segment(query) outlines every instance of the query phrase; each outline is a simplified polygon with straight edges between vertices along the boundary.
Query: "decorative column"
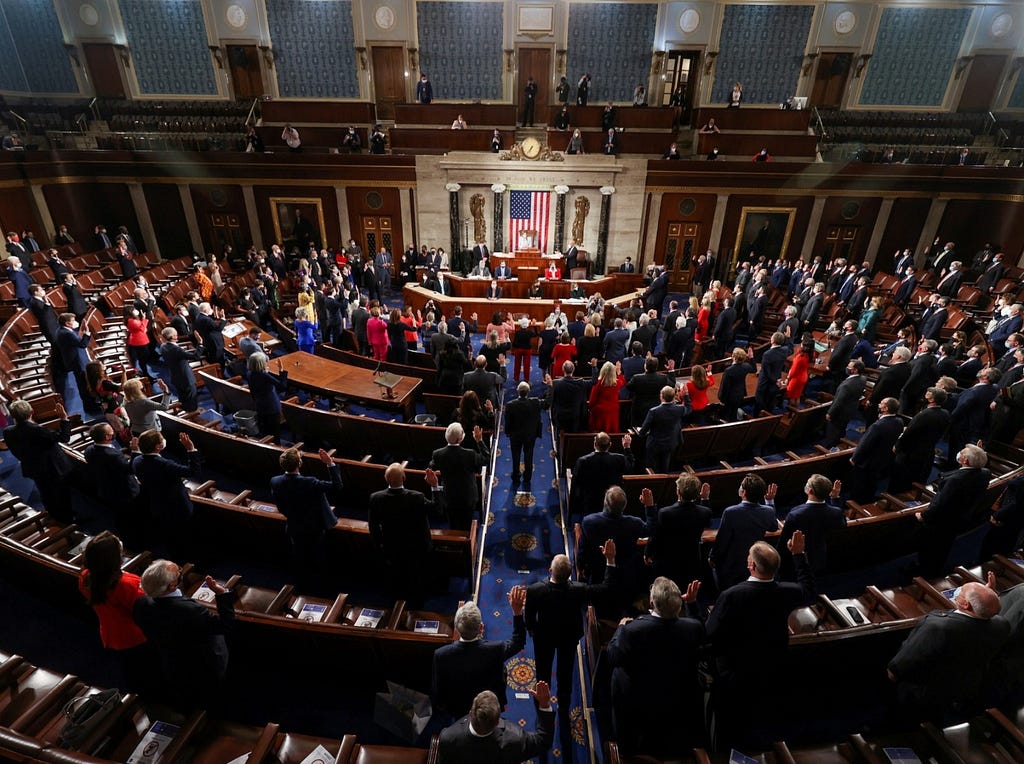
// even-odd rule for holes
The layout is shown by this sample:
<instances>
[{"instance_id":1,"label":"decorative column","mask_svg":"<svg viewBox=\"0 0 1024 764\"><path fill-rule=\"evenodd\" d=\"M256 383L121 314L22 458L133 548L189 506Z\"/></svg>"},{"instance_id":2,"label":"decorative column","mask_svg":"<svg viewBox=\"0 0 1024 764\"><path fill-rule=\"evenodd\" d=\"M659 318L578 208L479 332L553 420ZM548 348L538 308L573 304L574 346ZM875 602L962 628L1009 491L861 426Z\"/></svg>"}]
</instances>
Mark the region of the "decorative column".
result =
<instances>
[{"instance_id":1,"label":"decorative column","mask_svg":"<svg viewBox=\"0 0 1024 764\"><path fill-rule=\"evenodd\" d=\"M491 185L491 189L493 194L493 240L492 251L497 252L504 252L503 233L503 195L506 190L506 185L499 183Z\"/></svg>"},{"instance_id":2,"label":"decorative column","mask_svg":"<svg viewBox=\"0 0 1024 764\"><path fill-rule=\"evenodd\" d=\"M599 189L602 196L598 237L598 245L593 274L594 278L605 273L606 261L610 216L610 207L611 195L615 193L615 188L611 186L604 186Z\"/></svg>"},{"instance_id":3,"label":"decorative column","mask_svg":"<svg viewBox=\"0 0 1024 764\"><path fill-rule=\"evenodd\" d=\"M556 185L553 190L557 197L555 215L555 228L554 243L555 251L560 253L564 251L565 215L565 197L569 190L568 185Z\"/></svg>"},{"instance_id":4,"label":"decorative column","mask_svg":"<svg viewBox=\"0 0 1024 764\"><path fill-rule=\"evenodd\" d=\"M449 265L451 270L455 271L455 264L461 261L460 235L459 202L458 192L462 186L456 183L449 183L444 187L449 193L450 250Z\"/></svg>"}]
</instances>

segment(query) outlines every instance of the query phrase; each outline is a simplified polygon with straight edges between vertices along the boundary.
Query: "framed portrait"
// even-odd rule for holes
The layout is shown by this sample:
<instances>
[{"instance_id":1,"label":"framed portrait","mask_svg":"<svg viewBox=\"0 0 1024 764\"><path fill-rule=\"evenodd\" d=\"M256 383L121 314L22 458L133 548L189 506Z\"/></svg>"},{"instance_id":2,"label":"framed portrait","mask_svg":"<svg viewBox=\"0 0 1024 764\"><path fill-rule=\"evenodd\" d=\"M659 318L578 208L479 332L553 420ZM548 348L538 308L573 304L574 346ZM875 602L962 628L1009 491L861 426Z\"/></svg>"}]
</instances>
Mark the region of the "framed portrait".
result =
<instances>
[{"instance_id":1,"label":"framed portrait","mask_svg":"<svg viewBox=\"0 0 1024 764\"><path fill-rule=\"evenodd\" d=\"M288 252L294 246L298 246L303 252L311 240L319 250L326 240L326 233L322 201L318 198L289 198L275 197L270 199L270 203L276 241Z\"/></svg>"},{"instance_id":2,"label":"framed portrait","mask_svg":"<svg viewBox=\"0 0 1024 764\"><path fill-rule=\"evenodd\" d=\"M739 225L735 241L735 252L729 273L734 273L738 262L742 260L756 259L761 256L773 260L786 257L791 237L797 209L792 207L744 207L741 213Z\"/></svg>"}]
</instances>

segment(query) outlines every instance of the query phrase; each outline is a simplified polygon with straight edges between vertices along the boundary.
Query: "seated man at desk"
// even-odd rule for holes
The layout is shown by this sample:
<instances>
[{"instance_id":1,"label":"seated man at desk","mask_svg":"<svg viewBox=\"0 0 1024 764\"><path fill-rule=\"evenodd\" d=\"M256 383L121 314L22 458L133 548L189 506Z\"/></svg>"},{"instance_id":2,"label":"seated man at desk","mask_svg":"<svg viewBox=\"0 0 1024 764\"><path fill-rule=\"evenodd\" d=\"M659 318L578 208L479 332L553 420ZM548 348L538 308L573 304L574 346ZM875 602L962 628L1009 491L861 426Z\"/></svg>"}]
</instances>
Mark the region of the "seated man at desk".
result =
<instances>
[{"instance_id":1,"label":"seated man at desk","mask_svg":"<svg viewBox=\"0 0 1024 764\"><path fill-rule=\"evenodd\" d=\"M513 274L506 261L502 260L499 265L495 270L494 275L495 278L504 280L505 279L513 278Z\"/></svg>"},{"instance_id":2,"label":"seated man at desk","mask_svg":"<svg viewBox=\"0 0 1024 764\"><path fill-rule=\"evenodd\" d=\"M488 263L486 258L482 258L469 274L470 278L491 278L491 274L489 268Z\"/></svg>"},{"instance_id":3,"label":"seated man at desk","mask_svg":"<svg viewBox=\"0 0 1024 764\"><path fill-rule=\"evenodd\" d=\"M502 288L499 286L497 281L492 279L486 293L486 299L501 299L502 295Z\"/></svg>"},{"instance_id":4,"label":"seated man at desk","mask_svg":"<svg viewBox=\"0 0 1024 764\"><path fill-rule=\"evenodd\" d=\"M561 278L561 273L560 269L556 263L552 262L544 271L544 277L549 280L556 280Z\"/></svg>"},{"instance_id":5,"label":"seated man at desk","mask_svg":"<svg viewBox=\"0 0 1024 764\"><path fill-rule=\"evenodd\" d=\"M573 281L570 286L569 299L581 300L586 298L585 292L581 286L579 286L578 282Z\"/></svg>"}]
</instances>

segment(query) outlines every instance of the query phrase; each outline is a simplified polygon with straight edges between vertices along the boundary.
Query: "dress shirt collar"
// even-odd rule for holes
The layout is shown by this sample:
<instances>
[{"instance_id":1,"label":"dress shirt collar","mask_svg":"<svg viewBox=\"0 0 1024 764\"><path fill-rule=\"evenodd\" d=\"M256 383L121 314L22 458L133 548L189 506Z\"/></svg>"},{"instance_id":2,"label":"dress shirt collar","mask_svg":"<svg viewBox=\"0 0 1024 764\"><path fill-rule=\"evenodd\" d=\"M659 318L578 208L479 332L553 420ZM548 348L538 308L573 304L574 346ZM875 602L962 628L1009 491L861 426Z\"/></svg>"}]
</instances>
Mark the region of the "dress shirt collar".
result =
<instances>
[{"instance_id":1,"label":"dress shirt collar","mask_svg":"<svg viewBox=\"0 0 1024 764\"><path fill-rule=\"evenodd\" d=\"M479 738L484 738L489 737L493 734L494 730L486 734L482 734L475 731L473 727L472 722L469 722L468 726L470 734L474 737Z\"/></svg>"},{"instance_id":2,"label":"dress shirt collar","mask_svg":"<svg viewBox=\"0 0 1024 764\"><path fill-rule=\"evenodd\" d=\"M762 579L752 575L748 577L747 582L760 583L764 584L767 583L773 583L775 579Z\"/></svg>"}]
</instances>

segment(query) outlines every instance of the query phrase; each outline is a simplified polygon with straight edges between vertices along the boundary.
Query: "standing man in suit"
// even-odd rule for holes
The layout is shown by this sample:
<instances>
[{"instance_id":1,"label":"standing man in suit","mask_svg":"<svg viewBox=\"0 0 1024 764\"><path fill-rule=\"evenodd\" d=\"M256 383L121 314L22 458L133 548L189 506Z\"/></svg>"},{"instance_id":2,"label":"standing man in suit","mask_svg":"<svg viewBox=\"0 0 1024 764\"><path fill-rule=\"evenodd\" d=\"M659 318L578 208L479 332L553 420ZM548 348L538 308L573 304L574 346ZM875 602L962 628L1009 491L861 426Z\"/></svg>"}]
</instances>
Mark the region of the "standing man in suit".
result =
<instances>
[{"instance_id":1,"label":"standing man in suit","mask_svg":"<svg viewBox=\"0 0 1024 764\"><path fill-rule=\"evenodd\" d=\"M372 493L369 500L368 521L371 538L386 568L386 578L395 597L407 600L411 609L420 608L430 579L430 553L432 548L429 515L437 506L433 499L429 499L422 493L404 488L405 472L401 464L393 463L384 471L388 489ZM438 489L438 480L435 471L427 469L425 479L433 494Z\"/></svg>"},{"instance_id":2,"label":"standing man in suit","mask_svg":"<svg viewBox=\"0 0 1024 764\"><path fill-rule=\"evenodd\" d=\"M867 382L863 375L864 365L861 360L850 360L846 366L847 378L838 386L835 395L826 415L826 431L823 445L830 448L838 445L841 438L845 437L846 431L850 421L858 409L860 401L864 394Z\"/></svg>"},{"instance_id":3,"label":"standing man in suit","mask_svg":"<svg viewBox=\"0 0 1024 764\"><path fill-rule=\"evenodd\" d=\"M710 496L710 486L691 473L683 472L676 481L676 502L660 509L655 506L653 496L649 489L641 492L641 501L644 505L650 536L645 552L646 557L653 560L657 574L671 579L678 585L701 578L702 569L701 542L703 531L711 525L712 511L706 504Z\"/></svg>"},{"instance_id":4,"label":"standing man in suit","mask_svg":"<svg viewBox=\"0 0 1024 764\"><path fill-rule=\"evenodd\" d=\"M626 349L630 336L629 330L625 329L622 318L615 318L612 330L606 333L603 342L603 351L605 360L614 364L623 360L626 354Z\"/></svg>"},{"instance_id":5,"label":"standing man in suit","mask_svg":"<svg viewBox=\"0 0 1024 764\"><path fill-rule=\"evenodd\" d=\"M660 404L649 410L637 434L646 438L646 465L659 474L668 473L672 455L682 442L681 430L684 418L691 412L688 395L683 391L683 403L676 403L677 394L674 386L664 386L660 393Z\"/></svg>"},{"instance_id":6,"label":"standing man in suit","mask_svg":"<svg viewBox=\"0 0 1024 764\"><path fill-rule=\"evenodd\" d=\"M937 482L938 490L928 507L915 515L921 526L918 542L918 558L920 574L926 577L934 577L947 573L946 561L955 539L970 518L970 511L985 493L991 476L990 471L986 468L987 454L979 446L965 445L956 455L957 469L943 474Z\"/></svg>"},{"instance_id":7,"label":"standing man in suit","mask_svg":"<svg viewBox=\"0 0 1024 764\"><path fill-rule=\"evenodd\" d=\"M536 703L538 714L537 731L533 733L525 732L517 726L500 718L501 706L495 693L486 690L477 695L468 714L441 732L439 742L440 761L450 764L477 764L482 761L497 764L514 764L543 755L550 749L553 741L554 725L550 688L546 682L538 680L535 690L529 690Z\"/></svg>"},{"instance_id":8,"label":"standing man in suit","mask_svg":"<svg viewBox=\"0 0 1024 764\"><path fill-rule=\"evenodd\" d=\"M903 421L898 415L898 399L886 396L880 403L878 411L881 416L867 428L865 434L860 440L850 460L852 467L849 483L851 487L850 497L857 502L866 503L872 500L876 495L876 489L879 482L889 477L893 459L892 455L903 430ZM888 490L893 491L891 481Z\"/></svg>"},{"instance_id":9,"label":"standing man in suit","mask_svg":"<svg viewBox=\"0 0 1024 764\"><path fill-rule=\"evenodd\" d=\"M898 284L893 300L894 304L901 308L905 309L917 285L917 280L915 274L915 270L913 266L906 266L903 277Z\"/></svg>"},{"instance_id":10,"label":"standing man in suit","mask_svg":"<svg viewBox=\"0 0 1024 764\"><path fill-rule=\"evenodd\" d=\"M94 228L94 242L97 250L104 250L113 248L113 243L110 237L107 233L105 226L101 225L96 225Z\"/></svg>"},{"instance_id":11,"label":"standing man in suit","mask_svg":"<svg viewBox=\"0 0 1024 764\"><path fill-rule=\"evenodd\" d=\"M626 256L624 261L619 267L619 273L635 273L635 267L632 261L630 256Z\"/></svg>"},{"instance_id":12,"label":"standing man in suit","mask_svg":"<svg viewBox=\"0 0 1024 764\"><path fill-rule=\"evenodd\" d=\"M6 235L7 242L6 247L9 254L9 258L16 258L21 264L26 273L32 268L32 255L21 241L19 235L15 230Z\"/></svg>"},{"instance_id":13,"label":"standing man in suit","mask_svg":"<svg viewBox=\"0 0 1024 764\"><path fill-rule=\"evenodd\" d=\"M160 347L160 355L168 369L171 384L185 412L190 412L198 410L198 394L194 375L190 365L191 361L199 360L199 350L186 350L177 344L178 336L177 330L172 327L167 327L161 331L162 343Z\"/></svg>"},{"instance_id":14,"label":"standing man in suit","mask_svg":"<svg viewBox=\"0 0 1024 764\"><path fill-rule=\"evenodd\" d=\"M49 343L53 345L60 327L57 314L42 285L34 284L29 289L29 299L27 307L35 319L40 331Z\"/></svg>"},{"instance_id":15,"label":"standing man in suit","mask_svg":"<svg viewBox=\"0 0 1024 764\"><path fill-rule=\"evenodd\" d=\"M872 422L877 416L881 401L888 397L894 397L898 398L911 373L911 367L908 362L911 357L911 351L905 347L894 348L888 367L883 368L876 381L868 400L868 406L864 411L866 424Z\"/></svg>"},{"instance_id":16,"label":"standing man in suit","mask_svg":"<svg viewBox=\"0 0 1024 764\"><path fill-rule=\"evenodd\" d=\"M507 377L506 361L503 355L499 358L499 372L491 372L486 369L487 361L486 356L479 355L475 358L473 371L467 372L463 375L463 390L476 392L481 402L490 401L496 408L498 404L498 390L501 389Z\"/></svg>"},{"instance_id":17,"label":"standing man in suit","mask_svg":"<svg viewBox=\"0 0 1024 764\"><path fill-rule=\"evenodd\" d=\"M567 273L571 278L572 274L572 270L577 267L578 263L579 252L577 243L575 239L571 239L569 248L565 254L566 270Z\"/></svg>"},{"instance_id":18,"label":"standing man in suit","mask_svg":"<svg viewBox=\"0 0 1024 764\"><path fill-rule=\"evenodd\" d=\"M385 248L381 247L374 259L374 266L377 278L380 288L382 294L391 289L391 280L393 260L391 253Z\"/></svg>"},{"instance_id":19,"label":"standing man in suit","mask_svg":"<svg viewBox=\"0 0 1024 764\"><path fill-rule=\"evenodd\" d=\"M735 327L737 320L737 313L731 298L724 298L723 303L723 308L717 317L713 331L713 335L716 341L716 352L717 358L722 358L731 350L734 343Z\"/></svg>"},{"instance_id":20,"label":"standing man in suit","mask_svg":"<svg viewBox=\"0 0 1024 764\"><path fill-rule=\"evenodd\" d=\"M581 425L586 422L586 406L590 389L595 380L594 376L583 379L574 377L575 365L570 361L564 361L562 369L564 375L552 381L550 375L545 375L544 382L548 387L550 416L557 432L563 431L572 433L581 431Z\"/></svg>"},{"instance_id":21,"label":"standing man in suit","mask_svg":"<svg viewBox=\"0 0 1024 764\"><path fill-rule=\"evenodd\" d=\"M139 482L132 469L131 462L114 443L114 430L108 422L102 422L93 426L89 432L92 443L85 449L84 456L94 483L95 494L103 506L111 508L118 533L134 540L139 529L137 515L133 510L140 491Z\"/></svg>"},{"instance_id":22,"label":"standing man in suit","mask_svg":"<svg viewBox=\"0 0 1024 764\"><path fill-rule=\"evenodd\" d=\"M755 394L754 414L756 415L763 411L770 415L774 413L776 402L780 393L779 381L785 369L791 350L785 346L786 336L780 332L775 332L771 338L771 345L762 356Z\"/></svg>"},{"instance_id":23,"label":"standing man in suit","mask_svg":"<svg viewBox=\"0 0 1024 764\"><path fill-rule=\"evenodd\" d=\"M301 578L306 585L316 585L317 574L323 573L326 561L325 533L336 525L337 520L327 497L327 492L332 491L337 495L343 488L339 467L324 449L318 451L319 460L327 469L330 476L330 481L301 475L302 456L297 448L289 448L280 454L279 463L284 474L271 478L271 495L279 510L286 518L286 532L290 542L294 563Z\"/></svg>"},{"instance_id":24,"label":"standing man in suit","mask_svg":"<svg viewBox=\"0 0 1024 764\"><path fill-rule=\"evenodd\" d=\"M611 438L607 433L599 432L594 437L594 451L579 458L573 468L573 478L569 500L569 515L583 517L601 511L606 490L613 485L621 486L624 474L633 467L633 455L630 449L632 436L625 434L622 439L623 454L610 452Z\"/></svg>"},{"instance_id":25,"label":"standing man in suit","mask_svg":"<svg viewBox=\"0 0 1024 764\"><path fill-rule=\"evenodd\" d=\"M73 522L72 499L68 480L72 471L72 463L59 445L70 441L71 427L66 412L60 402L56 406L56 412L59 419L59 430L55 431L40 425L33 420L33 411L30 403L20 399L10 403L10 413L14 423L3 431L4 440L10 452L20 462L22 474L35 482L44 507L54 518L63 523Z\"/></svg>"},{"instance_id":26,"label":"standing man in suit","mask_svg":"<svg viewBox=\"0 0 1024 764\"><path fill-rule=\"evenodd\" d=\"M789 645L788 618L793 610L812 601L816 595L814 577L806 558L804 537L802 531L795 531L787 546L796 568L797 583L781 583L774 580L780 564L780 554L766 542L758 541L751 546L746 556L746 578L720 594L705 626L714 661L715 681L711 687L716 729L716 749L743 746L758 747L774 738L776 718L780 718L778 690L784 683L781 672Z\"/></svg>"},{"instance_id":27,"label":"standing man in suit","mask_svg":"<svg viewBox=\"0 0 1024 764\"><path fill-rule=\"evenodd\" d=\"M223 308L214 308L207 302L202 302L199 306L199 313L195 321L195 329L202 339L206 359L210 363L224 364L224 343L223 330L226 325Z\"/></svg>"},{"instance_id":28,"label":"standing man in suit","mask_svg":"<svg viewBox=\"0 0 1024 764\"><path fill-rule=\"evenodd\" d=\"M623 619L606 649L606 657L613 668L611 694L615 736L623 755L645 754L657 756L671 756L681 750L704 745L703 698L698 681L698 658L705 632L703 625L696 619L681 616L683 604L695 603L700 584L698 580L689 585L684 596L672 580L659 576L650 588L651 612L632 619Z\"/></svg>"},{"instance_id":29,"label":"standing man in suit","mask_svg":"<svg viewBox=\"0 0 1024 764\"><path fill-rule=\"evenodd\" d=\"M619 573L621 586L617 587L615 600L607 605L625 607L637 593L637 588L641 575L641 555L638 551L637 541L647 535L647 524L640 518L625 514L627 498L621 486L613 485L605 491L602 512L586 515L581 522L581 534L578 542L576 563L584 580L592 584L600 583L605 577L606 559L601 550L604 539L613 539L617 552L616 563L620 569ZM616 610L605 611L605 617L610 617Z\"/></svg>"},{"instance_id":30,"label":"standing man in suit","mask_svg":"<svg viewBox=\"0 0 1024 764\"><path fill-rule=\"evenodd\" d=\"M485 242L478 242L473 248L473 262L478 264L485 265L489 268L490 262L490 252Z\"/></svg>"},{"instance_id":31,"label":"standing man in suit","mask_svg":"<svg viewBox=\"0 0 1024 764\"><path fill-rule=\"evenodd\" d=\"M995 287L1005 272L1005 267L1003 263L1003 252L998 252L993 257L991 262L979 277L975 285L980 290L990 294L994 291Z\"/></svg>"},{"instance_id":32,"label":"standing man in suit","mask_svg":"<svg viewBox=\"0 0 1024 764\"><path fill-rule=\"evenodd\" d=\"M813 332L824 301L824 286L820 281L813 286L809 299L800 314L801 332Z\"/></svg>"},{"instance_id":33,"label":"standing man in suit","mask_svg":"<svg viewBox=\"0 0 1024 764\"><path fill-rule=\"evenodd\" d=\"M529 76L524 91L524 105L522 123L522 127L533 127L535 116L535 104L538 87L532 76Z\"/></svg>"},{"instance_id":34,"label":"standing man in suit","mask_svg":"<svg viewBox=\"0 0 1024 764\"><path fill-rule=\"evenodd\" d=\"M457 530L469 530L472 516L480 501L479 481L477 477L477 470L489 462L490 450L483 437L483 430L478 426L473 427L471 448L462 446L465 435L462 425L456 422L449 425L445 432L446 446L433 452L429 467L438 472L444 487L444 503L450 527Z\"/></svg>"},{"instance_id":35,"label":"standing man in suit","mask_svg":"<svg viewBox=\"0 0 1024 764\"><path fill-rule=\"evenodd\" d=\"M482 638L484 629L480 609L473 600L463 604L455 614L454 625L460 639L441 647L434 654L433 663L432 696L444 712L452 718L459 718L470 709L477 694L485 689L493 692L503 708L507 706L505 661L518 653L525 647L526 633L524 614L527 592L526 586L513 586L507 595L513 616L513 637L507 641L486 640Z\"/></svg>"},{"instance_id":36,"label":"standing man in suit","mask_svg":"<svg viewBox=\"0 0 1024 764\"><path fill-rule=\"evenodd\" d=\"M664 268L659 266L658 275L653 279L651 283L642 295L642 299L646 308L655 310L660 315L664 301L667 295L669 274Z\"/></svg>"},{"instance_id":37,"label":"standing man in suit","mask_svg":"<svg viewBox=\"0 0 1024 764\"><path fill-rule=\"evenodd\" d=\"M541 409L539 400L529 395L531 389L528 382L520 382L517 388L517 398L506 405L505 414L505 432L510 441L511 456L513 460L512 485L517 488L520 481L520 456L523 464L522 477L524 490L530 491L534 459L534 447L537 439L541 437Z\"/></svg>"},{"instance_id":38,"label":"standing man in suit","mask_svg":"<svg viewBox=\"0 0 1024 764\"><path fill-rule=\"evenodd\" d=\"M953 261L949 267L949 272L940 280L936 286L936 290L939 295L952 299L956 297L958 293L964 277L963 266L960 261Z\"/></svg>"},{"instance_id":39,"label":"standing man in suit","mask_svg":"<svg viewBox=\"0 0 1024 764\"><path fill-rule=\"evenodd\" d=\"M847 321L843 324L844 334L833 346L828 365L829 372L835 385L839 385L845 377L845 370L859 339L857 332L857 323L853 321Z\"/></svg>"},{"instance_id":40,"label":"standing man in suit","mask_svg":"<svg viewBox=\"0 0 1024 764\"><path fill-rule=\"evenodd\" d=\"M28 307L29 296L29 290L34 280L17 257L9 257L7 267L7 276L14 286L15 296L22 307Z\"/></svg>"},{"instance_id":41,"label":"standing man in suit","mask_svg":"<svg viewBox=\"0 0 1024 764\"><path fill-rule=\"evenodd\" d=\"M987 436L991 417L991 405L995 400L999 390L996 384L1001 376L999 371L992 367L987 367L978 372L976 384L959 394L950 418L949 441L949 463L951 468L955 469L954 455L964 446L969 443L974 443Z\"/></svg>"},{"instance_id":42,"label":"standing man in suit","mask_svg":"<svg viewBox=\"0 0 1024 764\"><path fill-rule=\"evenodd\" d=\"M993 660L1010 636L1010 624L998 615L1002 604L995 592L981 583L969 582L956 589L952 600L956 610L933 611L920 620L888 666L888 678L895 683L900 705L917 719L927 719L942 723L963 718L983 709L984 689L991 678L990 669ZM951 668L970 655L971 671L958 671Z\"/></svg>"},{"instance_id":43,"label":"standing man in suit","mask_svg":"<svg viewBox=\"0 0 1024 764\"><path fill-rule=\"evenodd\" d=\"M894 265L893 274L898 275L905 274L907 266L914 266L914 257L911 250L908 247L901 252L897 250L894 256Z\"/></svg>"},{"instance_id":44,"label":"standing man in suit","mask_svg":"<svg viewBox=\"0 0 1024 764\"><path fill-rule=\"evenodd\" d=\"M745 476L741 482L739 492L740 503L729 507L724 511L709 560L713 568L719 590L723 591L745 579L747 572L747 553L751 544L764 538L765 534L782 529L782 524L778 521L774 507L765 502L773 502L777 488L774 484L767 486L761 477L752 473Z\"/></svg>"},{"instance_id":45,"label":"standing man in suit","mask_svg":"<svg viewBox=\"0 0 1024 764\"><path fill-rule=\"evenodd\" d=\"M649 356L644 361L644 372L633 376L627 381L626 386L631 395L631 426L636 427L641 426L651 408L659 404L661 391L664 387L674 385L670 376L659 371L659 360L653 356Z\"/></svg>"},{"instance_id":46,"label":"standing man in suit","mask_svg":"<svg viewBox=\"0 0 1024 764\"><path fill-rule=\"evenodd\" d=\"M778 543L780 550L784 549L781 563L782 569L789 574L783 577L791 577L795 570L792 558L788 553L788 542L798 530L804 534L807 562L815 574L823 573L827 564L827 551L826 536L830 530L846 527L847 521L843 508L837 505L842 486L839 480L833 482L823 475L815 474L809 477L804 486L806 502L790 509L786 516Z\"/></svg>"},{"instance_id":47,"label":"standing man in suit","mask_svg":"<svg viewBox=\"0 0 1024 764\"><path fill-rule=\"evenodd\" d=\"M90 360L87 348L91 340L91 335L85 331L84 325L80 325L78 317L71 313L64 313L59 316L58 321L60 326L56 336L56 344L64 369L74 375L79 394L86 410L94 410L96 406L93 395L89 390L85 375L85 368Z\"/></svg>"},{"instance_id":48,"label":"standing man in suit","mask_svg":"<svg viewBox=\"0 0 1024 764\"><path fill-rule=\"evenodd\" d=\"M432 86L425 73L421 73L421 77L416 87L416 102L422 104L430 104L433 96L432 90Z\"/></svg>"},{"instance_id":49,"label":"standing man in suit","mask_svg":"<svg viewBox=\"0 0 1024 764\"><path fill-rule=\"evenodd\" d=\"M910 363L910 371L909 376L900 394L900 413L911 417L919 409L924 393L928 387L934 385L938 378L938 374L935 370L936 361L935 352L938 344L933 340L921 339L918 344L918 351Z\"/></svg>"},{"instance_id":50,"label":"standing man in suit","mask_svg":"<svg viewBox=\"0 0 1024 764\"><path fill-rule=\"evenodd\" d=\"M949 427L951 416L945 405L948 396L945 391L937 387L929 387L924 394L926 407L916 414L899 437L893 448L894 455L893 469L888 488L889 493L899 493L910 489L913 483L927 483L935 460L935 450L938 443L945 434Z\"/></svg>"},{"instance_id":51,"label":"standing man in suit","mask_svg":"<svg viewBox=\"0 0 1024 764\"><path fill-rule=\"evenodd\" d=\"M919 323L919 333L921 337L938 341L940 340L940 333L948 317L948 311L949 297L935 296L930 305L924 312Z\"/></svg>"},{"instance_id":52,"label":"standing man in suit","mask_svg":"<svg viewBox=\"0 0 1024 764\"><path fill-rule=\"evenodd\" d=\"M178 564L160 558L151 564L141 576L141 587L147 596L138 598L133 607L134 620L159 654L164 684L168 689L168 701L181 708L208 707L216 704L225 679L229 658L225 634L229 632L234 620L234 592L227 590L210 576L206 577L205 584L215 595L217 614L204 605L180 592L182 571Z\"/></svg>"},{"instance_id":53,"label":"standing man in suit","mask_svg":"<svg viewBox=\"0 0 1024 764\"><path fill-rule=\"evenodd\" d=\"M556 555L551 562L548 579L531 584L527 590L525 614L526 627L533 639L537 680L550 685L553 663L557 656L557 690L561 697L559 703L559 733L563 757L570 759L568 752L573 751L572 730L570 714L574 671L576 664L576 650L584 631L583 607L616 585L618 570L615 563L616 550L614 540L609 538L601 548L605 558L605 576L602 584L590 585L570 580L571 564L568 556L563 554Z\"/></svg>"},{"instance_id":54,"label":"standing man in suit","mask_svg":"<svg viewBox=\"0 0 1024 764\"><path fill-rule=\"evenodd\" d=\"M61 225L54 237L54 244L58 246L64 246L72 244L75 241L72 235L69 233L66 225Z\"/></svg>"},{"instance_id":55,"label":"standing man in suit","mask_svg":"<svg viewBox=\"0 0 1024 764\"><path fill-rule=\"evenodd\" d=\"M156 535L147 541L162 552L180 559L190 553L190 535L193 507L189 493L181 480L186 477L197 478L201 473L201 456L186 432L179 435L179 441L186 450L188 463L184 465L164 457L162 453L167 442L159 430L147 430L138 437L139 454L134 457L132 466L140 485L141 505L149 508L149 515L155 525Z\"/></svg>"}]
</instances>

